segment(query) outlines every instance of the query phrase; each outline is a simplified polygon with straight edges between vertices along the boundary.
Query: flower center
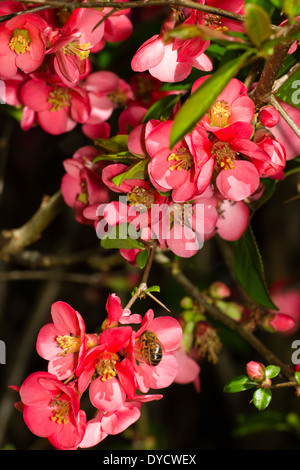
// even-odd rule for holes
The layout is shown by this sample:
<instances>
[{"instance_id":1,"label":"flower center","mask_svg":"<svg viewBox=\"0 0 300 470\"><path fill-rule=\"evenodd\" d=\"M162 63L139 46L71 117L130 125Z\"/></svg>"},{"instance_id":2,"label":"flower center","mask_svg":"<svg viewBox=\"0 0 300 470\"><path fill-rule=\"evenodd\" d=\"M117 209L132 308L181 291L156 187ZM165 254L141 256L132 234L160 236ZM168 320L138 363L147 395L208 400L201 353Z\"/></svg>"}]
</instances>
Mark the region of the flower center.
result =
<instances>
[{"instance_id":1,"label":"flower center","mask_svg":"<svg viewBox=\"0 0 300 470\"><path fill-rule=\"evenodd\" d=\"M226 101L222 100L218 101L213 105L209 111L209 116L211 125L215 127L226 127L228 124L228 120L231 114L231 108Z\"/></svg>"},{"instance_id":2,"label":"flower center","mask_svg":"<svg viewBox=\"0 0 300 470\"><path fill-rule=\"evenodd\" d=\"M52 414L54 415L49 418L53 421L57 422L59 424L64 424L68 423L68 416L70 408L70 401L61 399L58 397L56 397L51 401L50 406L52 408L54 408Z\"/></svg>"},{"instance_id":3,"label":"flower center","mask_svg":"<svg viewBox=\"0 0 300 470\"><path fill-rule=\"evenodd\" d=\"M183 226L187 224L188 226L188 221L192 215L193 214L192 205L187 203L183 204L175 203L171 205L171 215L175 223L180 225Z\"/></svg>"},{"instance_id":4,"label":"flower center","mask_svg":"<svg viewBox=\"0 0 300 470\"><path fill-rule=\"evenodd\" d=\"M77 336L73 336L71 333L69 337L69 335L57 336L56 339L57 344L62 350L63 351L57 355L61 356L64 356L69 353L71 353L78 352L80 348L81 342L80 338Z\"/></svg>"},{"instance_id":5,"label":"flower center","mask_svg":"<svg viewBox=\"0 0 300 470\"><path fill-rule=\"evenodd\" d=\"M116 376L115 365L118 360L118 358L117 354L113 353L103 353L102 357L100 358L95 367L97 373L102 381L106 382L105 381L110 379Z\"/></svg>"},{"instance_id":6,"label":"flower center","mask_svg":"<svg viewBox=\"0 0 300 470\"><path fill-rule=\"evenodd\" d=\"M230 148L228 143L220 142L221 141L214 143L212 150L212 154L215 155L217 165L222 169L228 170L233 169L235 168L234 164L235 156L236 158L236 153Z\"/></svg>"},{"instance_id":7,"label":"flower center","mask_svg":"<svg viewBox=\"0 0 300 470\"><path fill-rule=\"evenodd\" d=\"M89 49L92 45L89 43L79 43L77 39L75 39L70 42L64 46L62 48L62 52L67 55L69 56L73 56L75 55L81 60L88 58L90 53Z\"/></svg>"},{"instance_id":8,"label":"flower center","mask_svg":"<svg viewBox=\"0 0 300 470\"><path fill-rule=\"evenodd\" d=\"M142 205L146 207L146 208L150 208L151 206L155 201L154 190L146 190L146 189L135 186L131 192L127 194L127 200L130 206L131 205L138 205L136 206Z\"/></svg>"},{"instance_id":9,"label":"flower center","mask_svg":"<svg viewBox=\"0 0 300 470\"><path fill-rule=\"evenodd\" d=\"M219 15L209 14L204 14L204 19L206 23L206 26L212 29L214 29L218 31L226 31L229 29L225 26L222 26L222 21L220 16Z\"/></svg>"},{"instance_id":10,"label":"flower center","mask_svg":"<svg viewBox=\"0 0 300 470\"><path fill-rule=\"evenodd\" d=\"M193 158L191 154L188 150L188 149L184 147L179 147L181 148L176 149L176 151L171 153L168 157L168 161L172 162L176 162L174 164L169 166L169 170L173 171L174 170L188 170L192 167L193 163Z\"/></svg>"},{"instance_id":11,"label":"flower center","mask_svg":"<svg viewBox=\"0 0 300 470\"><path fill-rule=\"evenodd\" d=\"M57 86L54 86L52 90L50 91L48 99L48 102L52 105L50 111L57 111L61 109L61 108L68 107L70 104L71 96L68 92L66 88Z\"/></svg>"},{"instance_id":12,"label":"flower center","mask_svg":"<svg viewBox=\"0 0 300 470\"><path fill-rule=\"evenodd\" d=\"M29 47L30 42L30 38L27 30L15 29L9 43L9 47L18 55L25 52L30 50L30 45Z\"/></svg>"},{"instance_id":13,"label":"flower center","mask_svg":"<svg viewBox=\"0 0 300 470\"><path fill-rule=\"evenodd\" d=\"M128 100L126 95L122 90L118 89L108 94L108 98L112 101L112 103L119 107L122 106L124 106L127 102Z\"/></svg>"}]
</instances>

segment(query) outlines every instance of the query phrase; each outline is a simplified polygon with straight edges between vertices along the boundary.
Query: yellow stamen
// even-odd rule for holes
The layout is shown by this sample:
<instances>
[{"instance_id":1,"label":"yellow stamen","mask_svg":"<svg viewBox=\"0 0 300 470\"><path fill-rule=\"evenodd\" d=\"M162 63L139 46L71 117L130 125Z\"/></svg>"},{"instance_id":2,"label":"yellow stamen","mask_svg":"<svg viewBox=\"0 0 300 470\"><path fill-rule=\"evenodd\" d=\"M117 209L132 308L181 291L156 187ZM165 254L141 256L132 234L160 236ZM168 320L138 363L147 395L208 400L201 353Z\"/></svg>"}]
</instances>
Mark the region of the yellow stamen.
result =
<instances>
[{"instance_id":1,"label":"yellow stamen","mask_svg":"<svg viewBox=\"0 0 300 470\"><path fill-rule=\"evenodd\" d=\"M80 348L81 342L79 337L75 336L72 336L64 335L62 336L58 336L56 337L56 341L58 345L62 350L63 351L57 355L61 356L64 356L69 353L78 352Z\"/></svg>"},{"instance_id":2,"label":"yellow stamen","mask_svg":"<svg viewBox=\"0 0 300 470\"><path fill-rule=\"evenodd\" d=\"M136 206L142 205L146 207L146 208L150 208L151 206L155 201L154 190L146 190L146 189L135 186L131 192L127 194L127 200L130 206L131 205L138 205Z\"/></svg>"},{"instance_id":3,"label":"yellow stamen","mask_svg":"<svg viewBox=\"0 0 300 470\"><path fill-rule=\"evenodd\" d=\"M30 45L29 47L30 42L30 38L27 30L25 30L15 29L13 35L10 40L9 45L10 48L15 51L18 56L21 53L25 53L26 51L30 51Z\"/></svg>"},{"instance_id":4,"label":"yellow stamen","mask_svg":"<svg viewBox=\"0 0 300 470\"><path fill-rule=\"evenodd\" d=\"M220 16L218 15L209 14L205 14L204 17L206 24L206 26L210 27L210 28L215 30L225 32L223 31L228 31L228 29L226 26L222 26L222 21Z\"/></svg>"},{"instance_id":5,"label":"yellow stamen","mask_svg":"<svg viewBox=\"0 0 300 470\"><path fill-rule=\"evenodd\" d=\"M228 170L233 169L235 168L234 164L235 156L236 158L236 153L230 148L228 143L220 142L221 141L214 143L212 150L212 154L215 155L217 164L221 169Z\"/></svg>"},{"instance_id":6,"label":"yellow stamen","mask_svg":"<svg viewBox=\"0 0 300 470\"><path fill-rule=\"evenodd\" d=\"M111 353L107 353L105 356L105 353L101 359L100 359L96 365L96 371L102 381L110 380L112 378L116 376L115 365L118 359L118 355Z\"/></svg>"},{"instance_id":7,"label":"yellow stamen","mask_svg":"<svg viewBox=\"0 0 300 470\"><path fill-rule=\"evenodd\" d=\"M48 101L52 106L50 110L51 111L57 111L64 107L68 107L70 104L71 99L71 95L69 94L67 89L63 87L55 86L50 92L49 94Z\"/></svg>"},{"instance_id":8,"label":"yellow stamen","mask_svg":"<svg viewBox=\"0 0 300 470\"><path fill-rule=\"evenodd\" d=\"M217 101L212 107L209 112L210 124L215 127L226 127L228 124L228 120L231 114L231 108L226 101L222 100L221 101Z\"/></svg>"},{"instance_id":9,"label":"yellow stamen","mask_svg":"<svg viewBox=\"0 0 300 470\"><path fill-rule=\"evenodd\" d=\"M50 403L50 407L54 408L53 412L53 416L51 416L51 420L58 423L59 424L64 424L68 423L68 417L70 406L70 402L66 400L63 400L58 398L54 398Z\"/></svg>"},{"instance_id":10,"label":"yellow stamen","mask_svg":"<svg viewBox=\"0 0 300 470\"><path fill-rule=\"evenodd\" d=\"M82 60L88 58L90 53L89 48L91 47L91 43L79 43L77 39L72 41L66 45L62 47L62 52L67 55L74 55L78 56L80 60Z\"/></svg>"},{"instance_id":11,"label":"yellow stamen","mask_svg":"<svg viewBox=\"0 0 300 470\"><path fill-rule=\"evenodd\" d=\"M189 151L185 147L181 147L176 150L176 151L171 153L168 158L168 161L173 161L177 162L175 164L170 166L169 169L172 171L176 169L177 170L188 170L192 167L193 163L193 158Z\"/></svg>"}]
</instances>

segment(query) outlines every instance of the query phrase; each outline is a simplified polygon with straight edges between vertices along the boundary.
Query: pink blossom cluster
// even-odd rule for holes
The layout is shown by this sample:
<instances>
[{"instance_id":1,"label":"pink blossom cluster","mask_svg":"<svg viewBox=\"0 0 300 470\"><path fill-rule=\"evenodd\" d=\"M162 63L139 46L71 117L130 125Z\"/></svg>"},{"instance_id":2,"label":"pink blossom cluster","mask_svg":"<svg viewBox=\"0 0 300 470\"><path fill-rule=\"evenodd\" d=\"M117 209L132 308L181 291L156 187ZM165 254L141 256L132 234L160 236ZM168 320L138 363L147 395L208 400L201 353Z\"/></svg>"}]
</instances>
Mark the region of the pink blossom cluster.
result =
<instances>
[{"instance_id":1,"label":"pink blossom cluster","mask_svg":"<svg viewBox=\"0 0 300 470\"><path fill-rule=\"evenodd\" d=\"M91 204L83 209L83 216L95 225L99 239L114 226L129 223L134 233L138 233L140 239L147 242L157 238L161 249L168 249L181 257L192 257L202 246L203 242L217 234L224 239L232 241L239 239L248 226L250 217L249 204L254 200L260 198L263 193L263 178L282 179L286 161L286 152L283 144L265 127L261 124L256 128L253 123L255 119L255 108L246 88L239 80L234 78L229 83L212 106L191 132L170 150L170 133L179 104L175 105L171 114L167 120L149 119L146 123L136 115L136 122L128 134L127 146L128 154L135 160L133 164L112 162L107 162L101 171L102 183L114 194L119 196L119 200L114 199L106 203ZM122 255L129 261L134 263L139 249L121 250ZM191 90L192 94L210 75L197 79ZM144 163L143 171L134 172L135 164L138 169ZM66 200L68 196L63 181L62 189Z\"/></svg>"},{"instance_id":2,"label":"pink blossom cluster","mask_svg":"<svg viewBox=\"0 0 300 470\"><path fill-rule=\"evenodd\" d=\"M182 338L182 330L178 320L167 316L154 318L153 310L148 310L143 318L138 314L132 314L130 310L122 308L120 299L114 294L110 294L106 304L107 317L102 324L100 333L87 334L83 317L65 302L58 301L53 304L51 310L52 322L42 326L37 338L36 348L39 355L48 361L48 371L35 372L28 376L20 387L11 387L19 392L21 401L16 403L16 408L23 412L24 420L30 431L36 435L47 439L56 449L69 450L94 446L108 436L120 433L139 419L142 403L161 399L164 395L148 393L151 388L155 390L167 387L173 383L179 371L178 363L174 352L179 348ZM81 409L83 394L88 394L89 406L86 410Z\"/></svg>"}]
</instances>

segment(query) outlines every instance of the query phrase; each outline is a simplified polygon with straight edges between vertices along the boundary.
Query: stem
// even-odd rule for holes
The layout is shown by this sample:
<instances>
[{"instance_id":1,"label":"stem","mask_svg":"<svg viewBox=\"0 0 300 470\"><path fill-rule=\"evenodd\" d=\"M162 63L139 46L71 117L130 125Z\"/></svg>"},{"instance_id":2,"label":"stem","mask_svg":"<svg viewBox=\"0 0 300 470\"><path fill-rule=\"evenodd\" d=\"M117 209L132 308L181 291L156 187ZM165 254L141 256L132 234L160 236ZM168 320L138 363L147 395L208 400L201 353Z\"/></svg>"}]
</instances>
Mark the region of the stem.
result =
<instances>
[{"instance_id":1,"label":"stem","mask_svg":"<svg viewBox=\"0 0 300 470\"><path fill-rule=\"evenodd\" d=\"M241 324L236 322L226 315L214 305L208 303L197 288L181 271L172 269L172 265L168 257L161 253L158 253L155 258L157 262L168 270L179 284L183 287L187 294L194 298L208 313L215 320L223 324L232 330L236 331L242 337L258 352L271 364L279 366L283 374L289 379L293 380L293 374L288 365L283 364L281 360L271 351L250 331Z\"/></svg>"},{"instance_id":2,"label":"stem","mask_svg":"<svg viewBox=\"0 0 300 470\"><path fill-rule=\"evenodd\" d=\"M283 29L281 34L282 40L274 49L273 53L267 62L260 79L254 91L251 95L251 97L256 105L260 107L261 106L269 101L270 96L272 89L277 77L283 62L289 51L290 47L294 41L286 39L300 30L300 19L293 24Z\"/></svg>"},{"instance_id":3,"label":"stem","mask_svg":"<svg viewBox=\"0 0 300 470\"><path fill-rule=\"evenodd\" d=\"M144 269L141 281L136 291L126 306L125 309L129 309L141 294L147 290L147 283L151 268L153 262L156 249L158 244L157 240L155 240L150 249L150 251L147 262Z\"/></svg>"},{"instance_id":4,"label":"stem","mask_svg":"<svg viewBox=\"0 0 300 470\"><path fill-rule=\"evenodd\" d=\"M38 210L24 225L19 228L15 229L2 231L0 238L0 258L5 258L10 255L15 254L38 239L43 231L61 211L65 206L60 189L59 191L49 198L44 198Z\"/></svg>"},{"instance_id":5,"label":"stem","mask_svg":"<svg viewBox=\"0 0 300 470\"><path fill-rule=\"evenodd\" d=\"M279 113L281 116L287 123L293 131L294 131L298 138L300 138L300 129L293 120L290 116L281 105L274 95L272 94L271 94L268 101Z\"/></svg>"},{"instance_id":6,"label":"stem","mask_svg":"<svg viewBox=\"0 0 300 470\"><path fill-rule=\"evenodd\" d=\"M245 20L245 16L226 11L221 9L200 4L192 0L152 0L138 1L116 2L97 1L97 3L87 1L86 3L76 2L71 3L59 0L49 0L45 6L45 0L34 0L34 4L39 5L43 5L44 8L64 8L71 10L78 8L107 8L111 7L117 10L121 10L133 8L138 8L154 6L177 6L202 11L206 13L221 16L241 22ZM25 0L21 2L31 4L33 0ZM5 15L8 16L12 15Z\"/></svg>"}]
</instances>

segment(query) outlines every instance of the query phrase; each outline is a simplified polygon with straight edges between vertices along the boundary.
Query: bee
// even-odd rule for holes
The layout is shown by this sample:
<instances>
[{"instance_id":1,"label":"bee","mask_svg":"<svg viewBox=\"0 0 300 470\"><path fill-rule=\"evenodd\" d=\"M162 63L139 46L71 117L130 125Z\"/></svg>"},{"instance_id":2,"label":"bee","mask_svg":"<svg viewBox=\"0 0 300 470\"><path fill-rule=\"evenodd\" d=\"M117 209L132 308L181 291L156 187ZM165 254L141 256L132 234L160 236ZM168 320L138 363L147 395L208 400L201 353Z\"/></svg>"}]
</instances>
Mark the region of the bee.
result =
<instances>
[{"instance_id":1,"label":"bee","mask_svg":"<svg viewBox=\"0 0 300 470\"><path fill-rule=\"evenodd\" d=\"M161 344L157 338L156 334L150 331L146 330L140 337L141 351L143 357L149 365L156 366L159 364L162 359L163 355L163 348Z\"/></svg>"}]
</instances>

